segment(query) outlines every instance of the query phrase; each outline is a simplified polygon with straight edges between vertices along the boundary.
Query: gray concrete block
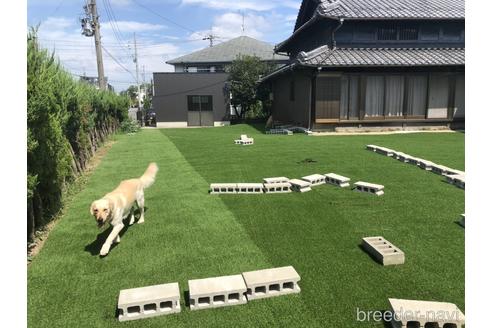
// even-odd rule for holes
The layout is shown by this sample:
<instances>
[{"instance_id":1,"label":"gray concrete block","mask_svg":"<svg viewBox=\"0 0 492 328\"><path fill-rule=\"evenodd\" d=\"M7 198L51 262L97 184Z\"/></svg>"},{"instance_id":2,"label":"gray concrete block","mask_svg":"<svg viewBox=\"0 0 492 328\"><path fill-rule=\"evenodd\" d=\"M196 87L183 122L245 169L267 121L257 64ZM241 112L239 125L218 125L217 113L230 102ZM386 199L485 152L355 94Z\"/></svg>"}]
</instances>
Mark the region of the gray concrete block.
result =
<instances>
[{"instance_id":1,"label":"gray concrete block","mask_svg":"<svg viewBox=\"0 0 492 328\"><path fill-rule=\"evenodd\" d=\"M246 286L242 275L230 275L232 276L227 276L190 280L188 281L190 302L190 310L196 310L243 304L248 303L245 295L246 291Z\"/></svg>"},{"instance_id":2,"label":"gray concrete block","mask_svg":"<svg viewBox=\"0 0 492 328\"><path fill-rule=\"evenodd\" d=\"M383 185L368 183L369 182L358 181L353 185L357 188L354 190L361 192L366 192L374 194L378 196L380 196L384 194L384 190L383 192L384 187Z\"/></svg>"},{"instance_id":3,"label":"gray concrete block","mask_svg":"<svg viewBox=\"0 0 492 328\"><path fill-rule=\"evenodd\" d=\"M238 183L236 189L237 193L240 194L256 194L263 193L263 184L259 183Z\"/></svg>"},{"instance_id":4,"label":"gray concrete block","mask_svg":"<svg viewBox=\"0 0 492 328\"><path fill-rule=\"evenodd\" d=\"M269 269L246 272L242 273L247 289L247 293L246 293L248 300L252 300L289 294L301 292L298 283L300 280L300 276L292 266L287 266L283 267Z\"/></svg>"},{"instance_id":5,"label":"gray concrete block","mask_svg":"<svg viewBox=\"0 0 492 328\"><path fill-rule=\"evenodd\" d=\"M377 153L390 157L392 157L394 153L394 150L384 147L376 146L375 151Z\"/></svg>"},{"instance_id":6,"label":"gray concrete block","mask_svg":"<svg viewBox=\"0 0 492 328\"><path fill-rule=\"evenodd\" d=\"M443 165L437 164L433 164L431 168L431 171L436 174L441 175L447 174L451 169L448 167Z\"/></svg>"},{"instance_id":7,"label":"gray concrete block","mask_svg":"<svg viewBox=\"0 0 492 328\"><path fill-rule=\"evenodd\" d=\"M408 159L408 163L412 165L418 165L418 164L422 159L415 157L411 156L406 159Z\"/></svg>"},{"instance_id":8,"label":"gray concrete block","mask_svg":"<svg viewBox=\"0 0 492 328\"><path fill-rule=\"evenodd\" d=\"M362 245L364 249L382 264L385 266L388 265L392 265L403 264L405 260L405 254L401 250L385 239L379 235L375 237L366 237L362 239Z\"/></svg>"},{"instance_id":9,"label":"gray concrete block","mask_svg":"<svg viewBox=\"0 0 492 328\"><path fill-rule=\"evenodd\" d=\"M459 223L464 229L465 225L465 215L464 213L460 215L461 219L459 222Z\"/></svg>"},{"instance_id":10,"label":"gray concrete block","mask_svg":"<svg viewBox=\"0 0 492 328\"><path fill-rule=\"evenodd\" d=\"M412 156L408 154L402 152L398 152L395 158L395 155L394 158L402 162L407 163L409 162L409 160Z\"/></svg>"},{"instance_id":11,"label":"gray concrete block","mask_svg":"<svg viewBox=\"0 0 492 328\"><path fill-rule=\"evenodd\" d=\"M431 161L426 160L421 158L417 164L419 167L428 171L432 170L432 167L436 164Z\"/></svg>"},{"instance_id":12,"label":"gray concrete block","mask_svg":"<svg viewBox=\"0 0 492 328\"><path fill-rule=\"evenodd\" d=\"M291 192L291 184L287 182L288 183L264 183L263 185L265 194L266 193L287 193Z\"/></svg>"},{"instance_id":13,"label":"gray concrete block","mask_svg":"<svg viewBox=\"0 0 492 328\"><path fill-rule=\"evenodd\" d=\"M465 323L465 316L457 306L452 303L428 301L410 300L389 298L391 309L393 313L393 319L392 324L394 328L429 327L450 328L454 327L461 328Z\"/></svg>"},{"instance_id":14,"label":"gray concrete block","mask_svg":"<svg viewBox=\"0 0 492 328\"><path fill-rule=\"evenodd\" d=\"M170 283L166 284L121 290L119 295L118 304L118 321L127 321L163 315L181 312L179 287L178 283Z\"/></svg>"},{"instance_id":15,"label":"gray concrete block","mask_svg":"<svg viewBox=\"0 0 492 328\"><path fill-rule=\"evenodd\" d=\"M311 191L311 185L309 182L302 180L296 179L292 179L288 181L291 185L291 189L294 191L299 192L306 192Z\"/></svg>"},{"instance_id":16,"label":"gray concrete block","mask_svg":"<svg viewBox=\"0 0 492 328\"><path fill-rule=\"evenodd\" d=\"M366 145L366 149L374 152L377 150L375 149L379 146L373 145Z\"/></svg>"},{"instance_id":17,"label":"gray concrete block","mask_svg":"<svg viewBox=\"0 0 492 328\"><path fill-rule=\"evenodd\" d=\"M210 194L233 194L237 193L237 184L233 183L212 183L210 186Z\"/></svg>"},{"instance_id":18,"label":"gray concrete block","mask_svg":"<svg viewBox=\"0 0 492 328\"><path fill-rule=\"evenodd\" d=\"M351 184L349 184L350 178L345 177L334 173L328 173L330 174L325 174L326 179L326 183L335 185L341 187L347 187Z\"/></svg>"},{"instance_id":19,"label":"gray concrete block","mask_svg":"<svg viewBox=\"0 0 492 328\"><path fill-rule=\"evenodd\" d=\"M310 186L315 186L322 185L326 183L326 178L324 175L318 174L313 174L311 175L302 177L302 180L309 182L312 185Z\"/></svg>"},{"instance_id":20,"label":"gray concrete block","mask_svg":"<svg viewBox=\"0 0 492 328\"><path fill-rule=\"evenodd\" d=\"M289 182L289 178L285 177L274 177L270 178L265 178L263 179L263 183L267 184L274 183L287 183Z\"/></svg>"},{"instance_id":21,"label":"gray concrete block","mask_svg":"<svg viewBox=\"0 0 492 328\"><path fill-rule=\"evenodd\" d=\"M465 174L446 174L444 175L446 178L447 182L455 185L460 188L465 189Z\"/></svg>"}]
</instances>

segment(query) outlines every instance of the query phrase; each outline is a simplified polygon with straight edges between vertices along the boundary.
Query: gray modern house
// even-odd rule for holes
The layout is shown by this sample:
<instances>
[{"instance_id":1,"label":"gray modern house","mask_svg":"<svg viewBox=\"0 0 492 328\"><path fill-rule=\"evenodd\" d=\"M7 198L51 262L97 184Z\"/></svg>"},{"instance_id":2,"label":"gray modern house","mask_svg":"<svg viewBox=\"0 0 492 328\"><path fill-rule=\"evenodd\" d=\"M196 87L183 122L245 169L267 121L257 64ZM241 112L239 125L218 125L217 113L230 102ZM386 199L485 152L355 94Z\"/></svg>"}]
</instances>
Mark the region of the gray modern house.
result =
<instances>
[{"instance_id":1,"label":"gray modern house","mask_svg":"<svg viewBox=\"0 0 492 328\"><path fill-rule=\"evenodd\" d=\"M277 63L280 67L288 62L288 56L275 54L273 45L246 36L242 36L219 44L166 62L174 66L176 72L166 73L153 73L154 83L153 108L156 114L157 127L219 126L230 124L231 109L230 104L230 93L228 89L228 81L227 66L240 55L258 56L263 61Z\"/></svg>"},{"instance_id":2,"label":"gray modern house","mask_svg":"<svg viewBox=\"0 0 492 328\"><path fill-rule=\"evenodd\" d=\"M465 13L464 0L303 0L298 15L293 34L275 47L276 53L289 55L292 62L262 79L263 83L270 83L272 90L274 120L303 126L317 130L328 130L359 127L463 126L465 118L465 32Z\"/></svg>"}]
</instances>

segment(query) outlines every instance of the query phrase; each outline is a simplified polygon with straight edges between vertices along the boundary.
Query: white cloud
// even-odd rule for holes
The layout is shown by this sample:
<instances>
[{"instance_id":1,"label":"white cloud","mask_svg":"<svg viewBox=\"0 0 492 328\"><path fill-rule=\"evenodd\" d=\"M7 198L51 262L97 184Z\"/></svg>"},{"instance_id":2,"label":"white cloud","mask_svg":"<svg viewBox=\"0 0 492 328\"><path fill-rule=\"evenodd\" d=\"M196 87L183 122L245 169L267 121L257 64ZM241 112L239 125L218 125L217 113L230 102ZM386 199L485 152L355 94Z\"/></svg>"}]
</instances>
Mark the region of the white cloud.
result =
<instances>
[{"instance_id":1,"label":"white cloud","mask_svg":"<svg viewBox=\"0 0 492 328\"><path fill-rule=\"evenodd\" d=\"M239 0L235 1L227 0L182 0L182 5L200 5L206 7L215 9L238 10L268 11L276 8L283 7L299 9L300 5L300 1L288 0L271 0L267 1L263 0Z\"/></svg>"}]
</instances>

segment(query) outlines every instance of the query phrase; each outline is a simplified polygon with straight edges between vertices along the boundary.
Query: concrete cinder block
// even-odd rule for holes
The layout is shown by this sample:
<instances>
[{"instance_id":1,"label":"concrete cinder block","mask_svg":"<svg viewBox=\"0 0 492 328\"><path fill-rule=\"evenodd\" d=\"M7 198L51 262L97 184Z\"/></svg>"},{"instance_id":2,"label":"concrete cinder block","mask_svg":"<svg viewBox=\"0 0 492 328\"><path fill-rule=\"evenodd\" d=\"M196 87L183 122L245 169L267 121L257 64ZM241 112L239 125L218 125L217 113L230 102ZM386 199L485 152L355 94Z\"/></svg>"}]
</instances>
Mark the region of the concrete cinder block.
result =
<instances>
[{"instance_id":1,"label":"concrete cinder block","mask_svg":"<svg viewBox=\"0 0 492 328\"><path fill-rule=\"evenodd\" d=\"M288 181L291 185L291 189L294 191L299 192L306 192L311 191L311 185L309 182L302 180L296 179L292 179Z\"/></svg>"},{"instance_id":2,"label":"concrete cinder block","mask_svg":"<svg viewBox=\"0 0 492 328\"><path fill-rule=\"evenodd\" d=\"M438 164L433 164L431 168L431 171L436 174L441 175L447 174L451 169L446 166Z\"/></svg>"},{"instance_id":3,"label":"concrete cinder block","mask_svg":"<svg viewBox=\"0 0 492 328\"><path fill-rule=\"evenodd\" d=\"M190 280L188 281L190 302L190 309L195 310L243 304L248 303L245 295L246 291L246 286L244 281L242 275L230 275L232 276L227 276Z\"/></svg>"},{"instance_id":4,"label":"concrete cinder block","mask_svg":"<svg viewBox=\"0 0 492 328\"><path fill-rule=\"evenodd\" d=\"M383 192L384 186L382 185L369 183L367 182L359 181L354 184L356 188L355 190L361 192L366 192L374 194L378 196L380 196L384 194L384 190Z\"/></svg>"},{"instance_id":5,"label":"concrete cinder block","mask_svg":"<svg viewBox=\"0 0 492 328\"><path fill-rule=\"evenodd\" d=\"M390 157L392 157L394 153L394 150L384 147L376 146L375 151L377 153Z\"/></svg>"},{"instance_id":6,"label":"concrete cinder block","mask_svg":"<svg viewBox=\"0 0 492 328\"><path fill-rule=\"evenodd\" d=\"M247 293L246 293L248 300L252 300L289 294L301 292L298 283L300 280L300 276L292 266L283 267L247 272L242 273L247 289Z\"/></svg>"},{"instance_id":7,"label":"concrete cinder block","mask_svg":"<svg viewBox=\"0 0 492 328\"><path fill-rule=\"evenodd\" d=\"M431 171L433 166L436 164L431 161L429 161L424 159L420 159L417 165L421 168L427 170L427 171Z\"/></svg>"},{"instance_id":8,"label":"concrete cinder block","mask_svg":"<svg viewBox=\"0 0 492 328\"><path fill-rule=\"evenodd\" d=\"M379 147L375 145L366 145L366 149L374 152L377 150L375 149Z\"/></svg>"},{"instance_id":9,"label":"concrete cinder block","mask_svg":"<svg viewBox=\"0 0 492 328\"><path fill-rule=\"evenodd\" d=\"M461 219L459 222L460 225L464 228L465 228L465 215L464 213L460 215Z\"/></svg>"},{"instance_id":10,"label":"concrete cinder block","mask_svg":"<svg viewBox=\"0 0 492 328\"><path fill-rule=\"evenodd\" d=\"M291 192L291 184L287 182L285 183L264 183L263 185L265 194L266 193L287 193Z\"/></svg>"},{"instance_id":11,"label":"concrete cinder block","mask_svg":"<svg viewBox=\"0 0 492 328\"><path fill-rule=\"evenodd\" d=\"M465 323L465 316L457 306L454 303L398 299L389 298L389 300L393 314L392 324L394 328L427 327L436 327L443 328L454 327L461 328Z\"/></svg>"},{"instance_id":12,"label":"concrete cinder block","mask_svg":"<svg viewBox=\"0 0 492 328\"><path fill-rule=\"evenodd\" d=\"M402 152L398 152L396 156L394 156L394 158L402 162L407 163L409 162L409 160L412 156L408 154Z\"/></svg>"},{"instance_id":13,"label":"concrete cinder block","mask_svg":"<svg viewBox=\"0 0 492 328\"><path fill-rule=\"evenodd\" d=\"M315 186L322 185L326 183L326 176L319 174L313 174L311 175L302 177L302 180L309 182L312 185L310 186Z\"/></svg>"},{"instance_id":14,"label":"concrete cinder block","mask_svg":"<svg viewBox=\"0 0 492 328\"><path fill-rule=\"evenodd\" d=\"M385 266L388 265L392 265L403 264L405 260L405 254L401 250L385 239L379 235L375 237L366 237L362 239L362 245L364 249L382 264Z\"/></svg>"},{"instance_id":15,"label":"concrete cinder block","mask_svg":"<svg viewBox=\"0 0 492 328\"><path fill-rule=\"evenodd\" d=\"M330 174L325 174L326 179L326 183L335 185L341 187L347 187L351 184L349 184L350 178L345 177L334 173L328 173Z\"/></svg>"},{"instance_id":16,"label":"concrete cinder block","mask_svg":"<svg viewBox=\"0 0 492 328\"><path fill-rule=\"evenodd\" d=\"M233 194L237 193L237 184L233 183L212 183L210 186L210 194Z\"/></svg>"},{"instance_id":17,"label":"concrete cinder block","mask_svg":"<svg viewBox=\"0 0 492 328\"><path fill-rule=\"evenodd\" d=\"M289 182L289 178L285 177L274 177L270 178L265 178L263 179L263 183L267 184L276 183L287 183Z\"/></svg>"},{"instance_id":18,"label":"concrete cinder block","mask_svg":"<svg viewBox=\"0 0 492 328\"><path fill-rule=\"evenodd\" d=\"M237 193L240 194L256 194L263 193L263 184L259 183L238 183L236 189Z\"/></svg>"},{"instance_id":19,"label":"concrete cinder block","mask_svg":"<svg viewBox=\"0 0 492 328\"><path fill-rule=\"evenodd\" d=\"M455 185L460 188L465 189L465 174L446 174L444 175L446 178L447 182Z\"/></svg>"},{"instance_id":20,"label":"concrete cinder block","mask_svg":"<svg viewBox=\"0 0 492 328\"><path fill-rule=\"evenodd\" d=\"M163 315L181 312L179 287L178 283L169 283L160 285L150 286L139 288L121 290L119 295L118 304L118 321L127 321Z\"/></svg>"}]
</instances>

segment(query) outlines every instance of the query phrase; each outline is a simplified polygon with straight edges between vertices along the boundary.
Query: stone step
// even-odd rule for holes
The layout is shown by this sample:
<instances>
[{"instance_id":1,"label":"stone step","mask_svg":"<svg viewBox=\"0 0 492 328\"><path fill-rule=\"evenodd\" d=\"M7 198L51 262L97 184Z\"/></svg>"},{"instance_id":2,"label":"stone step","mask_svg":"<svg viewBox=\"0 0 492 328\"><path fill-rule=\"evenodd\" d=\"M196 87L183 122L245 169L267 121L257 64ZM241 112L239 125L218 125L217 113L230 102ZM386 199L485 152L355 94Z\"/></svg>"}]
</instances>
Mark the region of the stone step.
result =
<instances>
[{"instance_id":1,"label":"stone step","mask_svg":"<svg viewBox=\"0 0 492 328\"><path fill-rule=\"evenodd\" d=\"M273 177L269 178L265 178L264 177L263 182L267 184L274 183L287 183L289 182L289 178L285 177Z\"/></svg>"},{"instance_id":2,"label":"stone step","mask_svg":"<svg viewBox=\"0 0 492 328\"><path fill-rule=\"evenodd\" d=\"M327 173L329 174L325 174L326 179L326 183L335 185L341 187L347 187L351 184L349 184L350 178L345 177L334 173Z\"/></svg>"},{"instance_id":3,"label":"stone step","mask_svg":"<svg viewBox=\"0 0 492 328\"><path fill-rule=\"evenodd\" d=\"M287 182L288 183L267 183L263 184L265 194L266 193L287 193L291 192L291 184Z\"/></svg>"},{"instance_id":4,"label":"stone step","mask_svg":"<svg viewBox=\"0 0 492 328\"><path fill-rule=\"evenodd\" d=\"M237 184L233 183L212 183L210 186L210 194L233 194L237 193Z\"/></svg>"},{"instance_id":5,"label":"stone step","mask_svg":"<svg viewBox=\"0 0 492 328\"><path fill-rule=\"evenodd\" d=\"M190 302L190 310L196 310L243 304L247 303L247 299L245 295L247 289L242 275L232 275L227 276L190 280L188 281Z\"/></svg>"},{"instance_id":6,"label":"stone step","mask_svg":"<svg viewBox=\"0 0 492 328\"><path fill-rule=\"evenodd\" d=\"M180 295L178 283L168 283L170 284L165 284L129 289L121 290L119 295L118 304L118 321L126 321L140 319L162 315L177 313L181 312L180 303Z\"/></svg>"},{"instance_id":7,"label":"stone step","mask_svg":"<svg viewBox=\"0 0 492 328\"><path fill-rule=\"evenodd\" d=\"M457 306L453 303L399 299L389 298L389 302L393 313L393 317L392 324L394 328L427 327L454 327L461 328L465 323L465 316Z\"/></svg>"},{"instance_id":8,"label":"stone step","mask_svg":"<svg viewBox=\"0 0 492 328\"><path fill-rule=\"evenodd\" d=\"M384 186L382 185L374 184L366 182L360 181L358 181L353 185L357 188L354 190L361 192L366 192L374 194L378 196L380 196L384 194L384 190L383 192Z\"/></svg>"},{"instance_id":9,"label":"stone step","mask_svg":"<svg viewBox=\"0 0 492 328\"><path fill-rule=\"evenodd\" d=\"M382 264L385 266L388 265L392 265L403 264L405 260L404 252L382 237L380 235L376 237L366 237L362 239L362 245L364 249Z\"/></svg>"},{"instance_id":10,"label":"stone step","mask_svg":"<svg viewBox=\"0 0 492 328\"><path fill-rule=\"evenodd\" d=\"M252 300L289 294L301 292L298 283L300 280L300 276L292 266L282 267L246 272L242 273L247 289L246 295L249 301Z\"/></svg>"},{"instance_id":11,"label":"stone step","mask_svg":"<svg viewBox=\"0 0 492 328\"><path fill-rule=\"evenodd\" d=\"M259 183L238 183L236 189L237 193L240 194L258 194L263 193L263 184Z\"/></svg>"},{"instance_id":12,"label":"stone step","mask_svg":"<svg viewBox=\"0 0 492 328\"><path fill-rule=\"evenodd\" d=\"M291 189L294 191L299 192L306 192L311 191L311 185L309 182L302 180L296 179L292 179L288 181L291 185Z\"/></svg>"},{"instance_id":13,"label":"stone step","mask_svg":"<svg viewBox=\"0 0 492 328\"><path fill-rule=\"evenodd\" d=\"M310 186L315 186L322 185L326 183L326 176L319 174L314 174L310 175L302 177L302 180L309 182L312 185Z\"/></svg>"}]
</instances>

